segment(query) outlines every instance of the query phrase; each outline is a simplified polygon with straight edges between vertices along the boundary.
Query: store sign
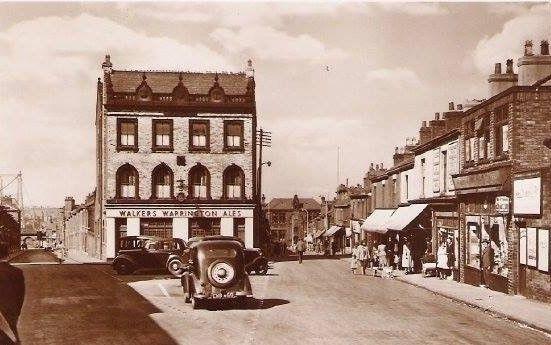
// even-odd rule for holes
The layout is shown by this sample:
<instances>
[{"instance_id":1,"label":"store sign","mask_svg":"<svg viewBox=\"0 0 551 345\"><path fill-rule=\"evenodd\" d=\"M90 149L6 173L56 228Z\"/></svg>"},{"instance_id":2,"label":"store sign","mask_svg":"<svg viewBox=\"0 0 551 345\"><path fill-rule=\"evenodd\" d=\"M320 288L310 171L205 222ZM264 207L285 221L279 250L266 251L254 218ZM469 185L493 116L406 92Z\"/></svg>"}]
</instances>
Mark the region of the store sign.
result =
<instances>
[{"instance_id":1,"label":"store sign","mask_svg":"<svg viewBox=\"0 0 551 345\"><path fill-rule=\"evenodd\" d=\"M496 212L500 214L507 214L509 213L509 209L510 201L509 197L503 196L497 196L495 200L495 204Z\"/></svg>"},{"instance_id":2,"label":"store sign","mask_svg":"<svg viewBox=\"0 0 551 345\"><path fill-rule=\"evenodd\" d=\"M123 218L248 218L253 217L253 209L224 209L204 208L182 209L170 209L172 208L160 209L123 208L119 209L106 209L106 217Z\"/></svg>"},{"instance_id":3,"label":"store sign","mask_svg":"<svg viewBox=\"0 0 551 345\"><path fill-rule=\"evenodd\" d=\"M514 180L513 190L514 194L513 200L514 210L514 214L525 215L540 215L541 211L541 177L534 177L532 178L526 178Z\"/></svg>"}]
</instances>

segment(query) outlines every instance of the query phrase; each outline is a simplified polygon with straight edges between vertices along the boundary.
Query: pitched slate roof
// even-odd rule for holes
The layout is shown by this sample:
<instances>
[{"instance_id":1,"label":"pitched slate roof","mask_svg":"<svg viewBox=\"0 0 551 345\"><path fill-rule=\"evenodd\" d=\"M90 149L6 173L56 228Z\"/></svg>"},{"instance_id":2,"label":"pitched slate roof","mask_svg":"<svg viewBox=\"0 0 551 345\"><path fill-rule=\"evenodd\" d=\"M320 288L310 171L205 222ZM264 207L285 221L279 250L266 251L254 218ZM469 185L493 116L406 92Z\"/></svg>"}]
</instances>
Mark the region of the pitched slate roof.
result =
<instances>
[{"instance_id":1,"label":"pitched slate roof","mask_svg":"<svg viewBox=\"0 0 551 345\"><path fill-rule=\"evenodd\" d=\"M293 210L293 198L273 198L267 205L267 210ZM315 199L311 198L299 198L299 202L303 204L303 208L307 210L320 210L321 206Z\"/></svg>"},{"instance_id":2,"label":"pitched slate roof","mask_svg":"<svg viewBox=\"0 0 551 345\"><path fill-rule=\"evenodd\" d=\"M122 70L113 70L110 76L111 80L111 84L114 92L135 92L138 86L142 83L144 73L147 85L151 88L153 93L172 93L173 89L178 85L181 76L183 85L185 86L190 94L208 94L215 82L216 75L218 75L218 83L223 88L225 93L231 95L246 95L249 78L243 73L229 73L225 72L217 73L213 72L199 73L200 72L156 71Z\"/></svg>"}]
</instances>

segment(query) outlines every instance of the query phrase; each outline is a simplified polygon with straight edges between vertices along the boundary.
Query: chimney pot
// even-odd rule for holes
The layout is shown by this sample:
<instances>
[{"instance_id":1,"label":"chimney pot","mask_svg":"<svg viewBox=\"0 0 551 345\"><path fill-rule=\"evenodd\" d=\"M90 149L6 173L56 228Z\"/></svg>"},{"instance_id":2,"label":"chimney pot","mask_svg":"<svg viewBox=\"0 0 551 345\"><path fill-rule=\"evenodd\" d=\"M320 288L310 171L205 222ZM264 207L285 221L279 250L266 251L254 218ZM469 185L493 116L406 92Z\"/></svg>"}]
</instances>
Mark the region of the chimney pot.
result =
<instances>
[{"instance_id":1,"label":"chimney pot","mask_svg":"<svg viewBox=\"0 0 551 345\"><path fill-rule=\"evenodd\" d=\"M452 111L455 109L454 102L449 102L449 110Z\"/></svg>"},{"instance_id":2,"label":"chimney pot","mask_svg":"<svg viewBox=\"0 0 551 345\"><path fill-rule=\"evenodd\" d=\"M513 59L507 59L506 64L506 73L508 74L512 74L514 73L513 68Z\"/></svg>"},{"instance_id":3,"label":"chimney pot","mask_svg":"<svg viewBox=\"0 0 551 345\"><path fill-rule=\"evenodd\" d=\"M254 71L253 64L251 59L250 58L247 62L247 66L245 72L246 76L250 78L253 78L254 76Z\"/></svg>"},{"instance_id":4,"label":"chimney pot","mask_svg":"<svg viewBox=\"0 0 551 345\"><path fill-rule=\"evenodd\" d=\"M435 114L435 120L439 120L440 118L440 114L441 113L437 112Z\"/></svg>"},{"instance_id":5,"label":"chimney pot","mask_svg":"<svg viewBox=\"0 0 551 345\"><path fill-rule=\"evenodd\" d=\"M381 165L381 170L385 169L383 167L383 163L381 163L380 167Z\"/></svg>"},{"instance_id":6,"label":"chimney pot","mask_svg":"<svg viewBox=\"0 0 551 345\"><path fill-rule=\"evenodd\" d=\"M395 148L395 153L397 154L399 150L397 146Z\"/></svg>"},{"instance_id":7,"label":"chimney pot","mask_svg":"<svg viewBox=\"0 0 551 345\"><path fill-rule=\"evenodd\" d=\"M494 74L501 74L501 63L495 63Z\"/></svg>"},{"instance_id":8,"label":"chimney pot","mask_svg":"<svg viewBox=\"0 0 551 345\"><path fill-rule=\"evenodd\" d=\"M540 45L541 55L550 55L549 52L549 44L547 40L542 40Z\"/></svg>"},{"instance_id":9,"label":"chimney pot","mask_svg":"<svg viewBox=\"0 0 551 345\"><path fill-rule=\"evenodd\" d=\"M463 105L462 104L458 104L457 106L457 110L462 110L463 109Z\"/></svg>"},{"instance_id":10,"label":"chimney pot","mask_svg":"<svg viewBox=\"0 0 551 345\"><path fill-rule=\"evenodd\" d=\"M376 164L376 169L378 172L379 168L379 164Z\"/></svg>"},{"instance_id":11,"label":"chimney pot","mask_svg":"<svg viewBox=\"0 0 551 345\"><path fill-rule=\"evenodd\" d=\"M532 42L531 40L527 40L525 43L524 48L524 55L527 56L532 56L533 54L533 47Z\"/></svg>"},{"instance_id":12,"label":"chimney pot","mask_svg":"<svg viewBox=\"0 0 551 345\"><path fill-rule=\"evenodd\" d=\"M371 163L370 166L370 170L373 170L374 168L374 163Z\"/></svg>"},{"instance_id":13,"label":"chimney pot","mask_svg":"<svg viewBox=\"0 0 551 345\"><path fill-rule=\"evenodd\" d=\"M427 121L422 121L422 127L427 127Z\"/></svg>"}]
</instances>

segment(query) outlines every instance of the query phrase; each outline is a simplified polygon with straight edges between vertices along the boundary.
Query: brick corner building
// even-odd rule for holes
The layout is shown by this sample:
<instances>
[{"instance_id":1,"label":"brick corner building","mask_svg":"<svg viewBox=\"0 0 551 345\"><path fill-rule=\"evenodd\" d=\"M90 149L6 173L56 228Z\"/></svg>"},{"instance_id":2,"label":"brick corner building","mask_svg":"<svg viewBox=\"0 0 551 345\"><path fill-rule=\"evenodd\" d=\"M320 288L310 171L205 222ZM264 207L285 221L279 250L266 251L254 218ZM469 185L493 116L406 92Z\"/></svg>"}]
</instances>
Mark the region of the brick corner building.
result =
<instances>
[{"instance_id":1,"label":"brick corner building","mask_svg":"<svg viewBox=\"0 0 551 345\"><path fill-rule=\"evenodd\" d=\"M216 234L237 236L243 239L247 247L259 246L260 236L256 233L255 220L258 210L256 192L256 113L254 72L250 60L244 73L205 73L174 71L120 70L114 69L107 55L103 65L103 80L99 79L97 89L96 130L97 152L97 224L102 227L102 259L109 259L115 256L119 237L127 235L154 235L187 239L191 237Z\"/></svg>"}]
</instances>

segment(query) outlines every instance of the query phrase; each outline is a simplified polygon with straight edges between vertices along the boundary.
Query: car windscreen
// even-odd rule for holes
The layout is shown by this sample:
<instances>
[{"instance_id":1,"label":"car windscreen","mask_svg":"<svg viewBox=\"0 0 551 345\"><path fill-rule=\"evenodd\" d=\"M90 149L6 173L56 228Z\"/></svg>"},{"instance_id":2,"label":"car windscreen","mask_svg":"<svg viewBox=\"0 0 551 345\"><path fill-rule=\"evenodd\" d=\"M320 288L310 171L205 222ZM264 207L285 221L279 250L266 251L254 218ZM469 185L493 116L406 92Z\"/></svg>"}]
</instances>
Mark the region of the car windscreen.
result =
<instances>
[{"instance_id":1,"label":"car windscreen","mask_svg":"<svg viewBox=\"0 0 551 345\"><path fill-rule=\"evenodd\" d=\"M203 251L206 258L212 258L210 259L221 258L232 258L236 257L237 254L235 249L231 248L209 248Z\"/></svg>"}]
</instances>

